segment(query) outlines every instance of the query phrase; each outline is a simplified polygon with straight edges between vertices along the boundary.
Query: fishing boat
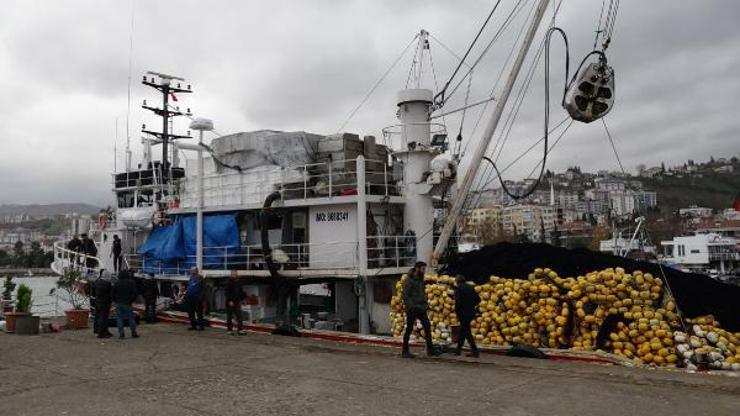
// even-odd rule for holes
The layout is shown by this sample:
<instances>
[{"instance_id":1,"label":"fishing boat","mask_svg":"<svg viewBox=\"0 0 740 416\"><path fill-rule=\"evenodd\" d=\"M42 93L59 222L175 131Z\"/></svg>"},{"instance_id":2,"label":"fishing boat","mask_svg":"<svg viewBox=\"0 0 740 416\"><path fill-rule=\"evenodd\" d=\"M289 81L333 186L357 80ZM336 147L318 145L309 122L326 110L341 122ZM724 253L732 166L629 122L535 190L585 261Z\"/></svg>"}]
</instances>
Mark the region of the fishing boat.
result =
<instances>
[{"instance_id":1,"label":"fishing boat","mask_svg":"<svg viewBox=\"0 0 740 416\"><path fill-rule=\"evenodd\" d=\"M56 243L53 269L59 274L69 267L82 268L88 275L117 270L112 250L114 239L120 239L123 251L120 267L134 272L137 276L157 279L165 307L172 305L194 266L201 270L208 282L210 310L216 312L226 308L221 283L234 269L242 280L248 297L243 308L252 321L276 322L281 311L294 310L294 318L311 306L300 301L316 294L300 287L324 288L324 302L314 302L315 315L323 317L322 327L364 333L390 333L389 305L397 279L417 261L438 265L448 253L457 251L454 235L475 177L548 6L548 0L538 0L523 24L524 33L517 54L513 54L501 92L494 96L450 110L442 110L449 81L441 91L424 87L421 76L429 63L430 34L421 29L410 45L416 46L408 83L388 106L389 120L395 114L397 120L377 131L331 133L265 129L221 135L215 134L213 121L193 116L190 109L180 110L178 98L194 92L184 78L151 71L144 75L141 83L157 91L157 106L144 101L141 108L162 118L161 130L142 126L144 150L141 162L134 165L127 145L125 169L112 175L115 211L102 214L88 233L97 246L97 255L85 255L67 249L64 241ZM587 122L605 115L613 104L613 73L601 51L585 57L563 102L573 118ZM460 136L449 138L444 116L495 101L495 107L464 175L458 175ZM190 128L198 133L197 144L188 143L193 137L173 133L171 120L176 117L190 117ZM511 11L518 13L526 7L519 1ZM600 61L584 66L588 57L593 55ZM452 76L452 80L466 59L467 52ZM192 157L180 160L183 152ZM472 67L463 80L472 76Z\"/></svg>"}]
</instances>

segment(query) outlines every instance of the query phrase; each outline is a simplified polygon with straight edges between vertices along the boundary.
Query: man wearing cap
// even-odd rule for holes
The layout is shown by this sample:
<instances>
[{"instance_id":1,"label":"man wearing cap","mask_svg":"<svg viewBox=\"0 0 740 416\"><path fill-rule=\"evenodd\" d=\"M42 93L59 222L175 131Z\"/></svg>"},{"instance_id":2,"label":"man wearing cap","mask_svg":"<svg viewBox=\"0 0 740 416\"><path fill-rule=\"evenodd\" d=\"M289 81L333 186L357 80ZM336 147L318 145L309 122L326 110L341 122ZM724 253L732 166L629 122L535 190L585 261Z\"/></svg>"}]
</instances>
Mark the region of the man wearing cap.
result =
<instances>
[{"instance_id":1,"label":"man wearing cap","mask_svg":"<svg viewBox=\"0 0 740 416\"><path fill-rule=\"evenodd\" d=\"M427 315L428 305L426 297L424 277L426 268L426 263L420 261L415 264L414 268L409 271L402 293L406 311L406 328L404 334L402 356L404 358L414 358L409 349L409 342L411 333L417 320L420 321L423 329L426 343L427 355L432 356L436 356L440 354L433 348L431 333L431 326Z\"/></svg>"}]
</instances>

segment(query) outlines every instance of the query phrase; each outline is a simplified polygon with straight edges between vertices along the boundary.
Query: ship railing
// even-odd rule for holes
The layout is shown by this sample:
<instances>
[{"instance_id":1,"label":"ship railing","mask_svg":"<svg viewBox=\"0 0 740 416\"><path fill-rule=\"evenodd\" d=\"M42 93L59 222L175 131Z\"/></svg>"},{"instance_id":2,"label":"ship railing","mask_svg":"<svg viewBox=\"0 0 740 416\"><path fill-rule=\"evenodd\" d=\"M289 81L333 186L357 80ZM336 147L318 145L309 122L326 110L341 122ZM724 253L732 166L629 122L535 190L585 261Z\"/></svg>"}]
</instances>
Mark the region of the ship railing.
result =
<instances>
[{"instance_id":1,"label":"ship railing","mask_svg":"<svg viewBox=\"0 0 740 416\"><path fill-rule=\"evenodd\" d=\"M140 269L141 265L141 257L137 254L129 254L131 253L122 255L123 268L128 270L132 270L136 271Z\"/></svg>"},{"instance_id":2,"label":"ship railing","mask_svg":"<svg viewBox=\"0 0 740 416\"><path fill-rule=\"evenodd\" d=\"M273 259L282 270L299 270L316 269L323 270L346 269L354 269L358 267L358 241L335 241L334 242L318 243L279 244L271 247ZM208 246L203 248L203 268L210 270L267 270L264 253L261 245L244 245L240 246ZM146 258L141 258L141 269L148 273L163 274L187 274L190 268L196 264L197 256L189 254L184 261L162 266L158 261L156 265L148 264Z\"/></svg>"},{"instance_id":3,"label":"ship railing","mask_svg":"<svg viewBox=\"0 0 740 416\"><path fill-rule=\"evenodd\" d=\"M379 236L367 236L368 268L393 267L399 268L413 265L416 260L416 236L392 235L381 235Z\"/></svg>"},{"instance_id":4,"label":"ship railing","mask_svg":"<svg viewBox=\"0 0 740 416\"><path fill-rule=\"evenodd\" d=\"M740 253L736 252L709 252L709 261L740 261Z\"/></svg>"},{"instance_id":5,"label":"ship railing","mask_svg":"<svg viewBox=\"0 0 740 416\"><path fill-rule=\"evenodd\" d=\"M57 274L63 274L65 270L70 269L78 270L84 275L88 275L96 273L99 269L99 265L102 264L99 258L82 253L70 250L66 248L63 241L54 242L54 260L52 263L52 270Z\"/></svg>"},{"instance_id":6,"label":"ship railing","mask_svg":"<svg viewBox=\"0 0 740 416\"><path fill-rule=\"evenodd\" d=\"M273 259L281 270L336 270L359 269L360 261L358 241L330 241L332 242L279 244L271 246ZM381 235L367 237L367 269L396 267L400 268L410 266L416 261L415 237L400 235ZM261 244L237 246L207 246L203 248L203 268L210 270L267 270L264 253ZM183 261L165 265L149 262L144 258L139 259L140 269L148 273L185 275L195 265L197 259L195 255L188 255ZM127 262L134 258L129 256Z\"/></svg>"},{"instance_id":7,"label":"ship railing","mask_svg":"<svg viewBox=\"0 0 740 416\"><path fill-rule=\"evenodd\" d=\"M352 159L330 160L314 163L298 165L283 169L278 172L257 168L241 171L233 171L203 175L203 194L206 206L240 205L262 203L269 194L279 190L282 200L307 200L313 198L344 196L357 194L357 187L363 184L366 194L388 196L399 195L400 189L393 179L393 170L385 160L364 159L365 178L358 181L358 164L362 160ZM198 176L188 176L184 182L180 182L179 191L180 199L182 207L195 207L198 199Z\"/></svg>"},{"instance_id":8,"label":"ship railing","mask_svg":"<svg viewBox=\"0 0 740 416\"><path fill-rule=\"evenodd\" d=\"M399 195L400 187L394 183L392 168L388 166L387 161L372 159L364 159L365 180L358 180L358 164L362 163L362 159L352 159L330 160L322 162L301 165L293 167L292 170L283 171L283 178L279 188L283 200L307 199L319 197L329 197L351 195L356 195L359 186L365 186L365 194L386 196ZM302 177L295 179L295 171ZM293 178L288 177L292 173Z\"/></svg>"},{"instance_id":9,"label":"ship railing","mask_svg":"<svg viewBox=\"0 0 740 416\"><path fill-rule=\"evenodd\" d=\"M436 122L410 122L408 123L402 123L388 126L382 129L384 145L395 151L399 151L414 150L409 148L409 144L404 139L406 131L409 127L413 128L424 127L428 126L431 137L438 136L447 136L447 130L445 124Z\"/></svg>"}]
</instances>

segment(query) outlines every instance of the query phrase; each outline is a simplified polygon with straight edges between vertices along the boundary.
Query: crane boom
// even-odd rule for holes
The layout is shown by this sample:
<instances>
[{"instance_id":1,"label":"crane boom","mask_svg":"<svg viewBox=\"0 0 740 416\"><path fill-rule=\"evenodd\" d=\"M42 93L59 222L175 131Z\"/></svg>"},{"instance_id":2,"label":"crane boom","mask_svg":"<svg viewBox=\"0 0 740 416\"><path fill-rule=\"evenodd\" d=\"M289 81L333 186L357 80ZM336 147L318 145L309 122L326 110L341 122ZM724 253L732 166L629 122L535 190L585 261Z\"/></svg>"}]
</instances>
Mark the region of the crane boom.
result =
<instances>
[{"instance_id":1,"label":"crane boom","mask_svg":"<svg viewBox=\"0 0 740 416\"><path fill-rule=\"evenodd\" d=\"M548 5L549 0L539 0L535 15L527 32L502 92L501 96L497 101L495 109L487 124L483 134L458 191L456 195L433 253L432 266L436 266L446 249L450 238L457 222L461 214L466 197L471 188L482 160L498 125L511 92Z\"/></svg>"}]
</instances>

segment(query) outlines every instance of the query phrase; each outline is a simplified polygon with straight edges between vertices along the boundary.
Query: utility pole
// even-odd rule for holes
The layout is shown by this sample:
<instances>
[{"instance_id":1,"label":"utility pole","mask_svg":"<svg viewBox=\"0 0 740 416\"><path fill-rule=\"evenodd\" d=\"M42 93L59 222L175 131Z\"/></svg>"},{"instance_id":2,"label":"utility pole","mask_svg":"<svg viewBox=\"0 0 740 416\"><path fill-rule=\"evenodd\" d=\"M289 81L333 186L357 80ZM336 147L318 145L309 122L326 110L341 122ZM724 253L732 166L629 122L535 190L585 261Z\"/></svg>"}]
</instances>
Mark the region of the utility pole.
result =
<instances>
[{"instance_id":1,"label":"utility pole","mask_svg":"<svg viewBox=\"0 0 740 416\"><path fill-rule=\"evenodd\" d=\"M174 110L170 109L169 100L172 95L173 100L177 100L175 93L192 93L191 85L187 84L184 89L180 83L186 81L180 77L149 71L143 78L142 83L159 91L162 95L162 108L148 106L145 99L142 108L149 110L162 118L162 131L160 132L145 129L146 125L142 125L142 132L154 137L155 141L162 144L162 156L160 170L160 177L163 185L169 183L169 142L179 139L188 139L193 138L189 135L175 135L170 132L169 123L171 117L186 115L190 115L189 107L185 113L181 112L177 106ZM180 81L175 84L174 81Z\"/></svg>"},{"instance_id":2,"label":"utility pole","mask_svg":"<svg viewBox=\"0 0 740 416\"><path fill-rule=\"evenodd\" d=\"M539 0L536 12L519 51L501 95L496 101L497 105L487 125L457 193L434 251L432 261L435 268L447 247L449 240L461 214L466 197L472 186L486 151L495 132L519 73L547 8L549 0Z\"/></svg>"}]
</instances>

